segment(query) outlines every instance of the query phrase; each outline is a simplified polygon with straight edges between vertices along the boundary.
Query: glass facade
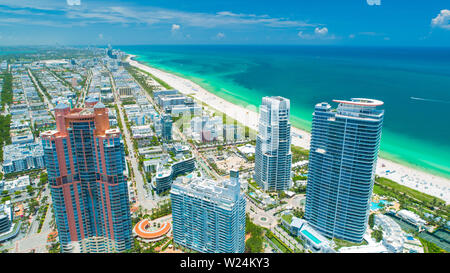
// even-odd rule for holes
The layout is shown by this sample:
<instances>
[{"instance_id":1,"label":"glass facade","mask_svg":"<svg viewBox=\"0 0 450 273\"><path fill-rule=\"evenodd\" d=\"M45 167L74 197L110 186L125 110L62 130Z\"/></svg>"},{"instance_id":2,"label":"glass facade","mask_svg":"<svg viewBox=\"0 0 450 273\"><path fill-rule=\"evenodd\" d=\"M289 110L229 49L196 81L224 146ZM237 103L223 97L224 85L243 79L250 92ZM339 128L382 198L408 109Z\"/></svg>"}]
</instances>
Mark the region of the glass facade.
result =
<instances>
[{"instance_id":1,"label":"glass facade","mask_svg":"<svg viewBox=\"0 0 450 273\"><path fill-rule=\"evenodd\" d=\"M289 121L290 113L290 101L285 98L277 96L278 97L263 97L260 112L258 133L256 141L255 158L255 181L265 190L276 191L289 189L291 185L291 181L290 176L292 159L291 146L291 125Z\"/></svg>"},{"instance_id":2,"label":"glass facade","mask_svg":"<svg viewBox=\"0 0 450 273\"><path fill-rule=\"evenodd\" d=\"M73 242L77 242L81 245L80 252L101 252L124 251L132 247L131 220L128 198L127 178L124 174L125 168L125 161L124 146L121 140L121 133L116 129L109 129L109 122L106 109L98 106L94 109L73 109L72 111L59 105L55 110L57 121L57 130L42 133L42 141L44 148L44 159L47 170L56 221L62 252L70 251ZM100 243L93 244L87 243L93 240ZM86 247L90 245L95 245L95 247ZM92 238L105 238L100 240Z\"/></svg>"},{"instance_id":3,"label":"glass facade","mask_svg":"<svg viewBox=\"0 0 450 273\"><path fill-rule=\"evenodd\" d=\"M243 253L245 249L245 211L246 201L243 195L240 191L240 185L237 171L232 171L230 180L218 182L214 181L195 178L191 181L177 181L173 183L171 191L173 230L174 242L181 245L199 252L208 253Z\"/></svg>"},{"instance_id":4,"label":"glass facade","mask_svg":"<svg viewBox=\"0 0 450 273\"><path fill-rule=\"evenodd\" d=\"M334 100L340 104L335 111L328 103L320 103L315 106L312 125L306 200L305 217L313 227L329 238L337 238L355 242L361 242L367 226L370 200L372 193L376 164L380 142L384 113L384 111L376 108L384 103L380 101L367 99L351 99L351 101L344 101Z\"/></svg>"},{"instance_id":5,"label":"glass facade","mask_svg":"<svg viewBox=\"0 0 450 273\"><path fill-rule=\"evenodd\" d=\"M162 133L162 138L167 141L173 140L172 139L172 117L169 115L163 115L161 119Z\"/></svg>"}]
</instances>

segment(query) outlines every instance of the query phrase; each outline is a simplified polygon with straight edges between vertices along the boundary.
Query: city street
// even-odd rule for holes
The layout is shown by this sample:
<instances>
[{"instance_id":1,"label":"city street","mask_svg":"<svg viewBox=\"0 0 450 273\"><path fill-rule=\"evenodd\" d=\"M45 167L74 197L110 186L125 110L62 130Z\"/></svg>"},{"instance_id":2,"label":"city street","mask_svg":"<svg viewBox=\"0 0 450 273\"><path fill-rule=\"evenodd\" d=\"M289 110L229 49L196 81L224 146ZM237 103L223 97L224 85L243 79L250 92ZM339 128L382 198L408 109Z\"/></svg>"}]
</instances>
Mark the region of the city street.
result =
<instances>
[{"instance_id":1,"label":"city street","mask_svg":"<svg viewBox=\"0 0 450 273\"><path fill-rule=\"evenodd\" d=\"M46 105L47 105L47 109L52 116L54 117L54 115L53 111L54 105L50 102L45 94L41 89L37 81L31 72L30 68L29 70L28 68L28 73L31 79L37 88L38 91L42 96Z\"/></svg>"},{"instance_id":2,"label":"city street","mask_svg":"<svg viewBox=\"0 0 450 273\"><path fill-rule=\"evenodd\" d=\"M137 196L137 206L141 205L143 208L151 210L153 208L157 207L157 201L152 198L151 192L146 190L144 184L146 183L142 174L139 170L138 160L137 162L138 155L136 155L134 150L130 132L128 131L123 114L123 107L121 102L120 97L116 89L115 82L111 73L110 73L112 88L114 94L115 100L119 110L119 117L123 125L123 132L122 132L128 148L129 156L128 158L131 164L132 171L134 175L134 179L136 187ZM146 197L148 195L150 199Z\"/></svg>"}]
</instances>

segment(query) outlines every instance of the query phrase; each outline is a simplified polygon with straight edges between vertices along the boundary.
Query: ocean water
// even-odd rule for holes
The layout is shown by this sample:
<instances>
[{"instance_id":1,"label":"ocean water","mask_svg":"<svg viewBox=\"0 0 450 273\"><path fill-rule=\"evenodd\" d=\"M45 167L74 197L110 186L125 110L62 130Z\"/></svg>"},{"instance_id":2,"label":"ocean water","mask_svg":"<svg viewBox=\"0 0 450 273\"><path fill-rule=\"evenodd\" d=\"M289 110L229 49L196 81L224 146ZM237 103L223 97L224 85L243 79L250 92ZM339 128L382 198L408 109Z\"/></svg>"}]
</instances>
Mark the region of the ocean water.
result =
<instances>
[{"instance_id":1,"label":"ocean water","mask_svg":"<svg viewBox=\"0 0 450 273\"><path fill-rule=\"evenodd\" d=\"M121 50L138 56L137 60L163 70L188 78L215 94L238 104L259 106L262 96L279 95L291 99L291 121L293 125L302 129L310 130L313 109L316 103L326 101L335 106L332 99L348 99L354 97L364 97L378 99L384 101L385 117L381 145L381 153L382 157L450 178L450 48L412 48L293 46L121 46Z\"/></svg>"}]
</instances>

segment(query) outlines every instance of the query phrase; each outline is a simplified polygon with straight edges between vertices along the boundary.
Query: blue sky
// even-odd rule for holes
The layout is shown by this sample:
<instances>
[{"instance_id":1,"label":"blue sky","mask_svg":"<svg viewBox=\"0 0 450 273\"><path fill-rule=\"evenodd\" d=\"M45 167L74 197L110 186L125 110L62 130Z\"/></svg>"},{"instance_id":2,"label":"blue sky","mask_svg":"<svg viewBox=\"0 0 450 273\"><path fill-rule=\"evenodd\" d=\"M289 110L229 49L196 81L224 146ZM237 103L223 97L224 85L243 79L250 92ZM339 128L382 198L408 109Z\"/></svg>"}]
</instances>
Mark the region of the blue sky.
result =
<instances>
[{"instance_id":1,"label":"blue sky","mask_svg":"<svg viewBox=\"0 0 450 273\"><path fill-rule=\"evenodd\" d=\"M153 0L142 1L132 0L125 1L111 0L107 1L89 0L0 0L0 45L96 45L171 44L310 44L355 45L404 46L450 46L450 1L446 0L315 0L279 0L275 1L259 0Z\"/></svg>"}]
</instances>

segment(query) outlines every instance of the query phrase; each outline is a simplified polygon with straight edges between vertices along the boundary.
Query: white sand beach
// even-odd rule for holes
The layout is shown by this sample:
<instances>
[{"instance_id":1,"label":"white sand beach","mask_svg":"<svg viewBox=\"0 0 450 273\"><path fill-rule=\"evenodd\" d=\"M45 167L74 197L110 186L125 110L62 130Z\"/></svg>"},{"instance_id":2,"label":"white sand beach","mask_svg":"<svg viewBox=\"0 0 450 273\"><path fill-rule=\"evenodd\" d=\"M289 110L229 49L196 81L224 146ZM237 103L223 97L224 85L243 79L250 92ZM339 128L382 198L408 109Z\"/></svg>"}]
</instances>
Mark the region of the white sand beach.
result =
<instances>
[{"instance_id":1,"label":"white sand beach","mask_svg":"<svg viewBox=\"0 0 450 273\"><path fill-rule=\"evenodd\" d=\"M253 106L238 105L234 104L211 93L195 83L191 81L178 76L143 64L131 59L134 55L128 55L128 60L131 65L148 72L159 78L182 93L193 97L197 100L203 103L221 111L245 125L257 131L258 115L258 109ZM450 179L431 174L379 157L377 167L376 173L380 176L388 178L396 182L427 194L441 198L448 204L450 203ZM310 137L310 133L294 127L292 129L292 144L298 146L309 149Z\"/></svg>"}]
</instances>

